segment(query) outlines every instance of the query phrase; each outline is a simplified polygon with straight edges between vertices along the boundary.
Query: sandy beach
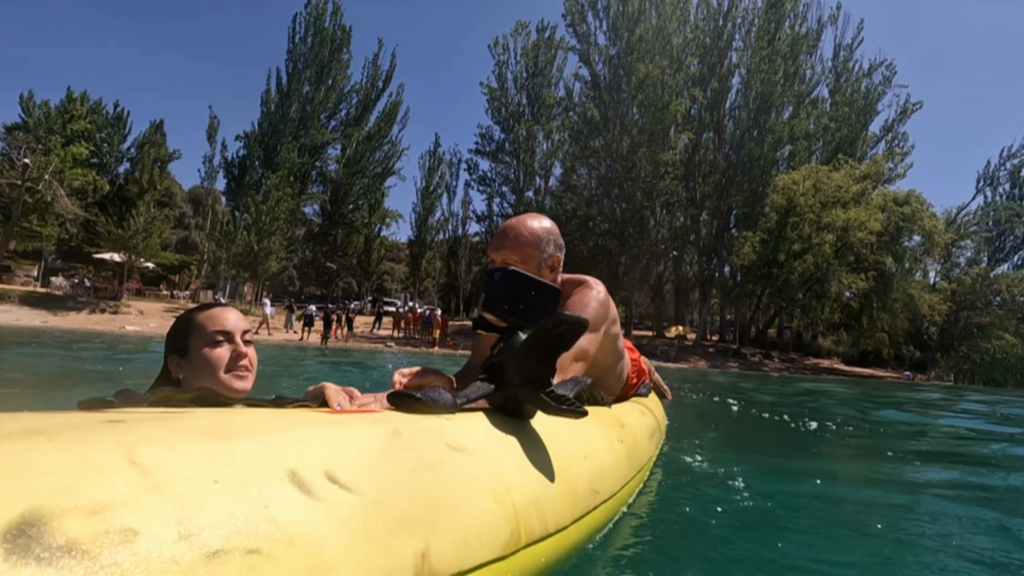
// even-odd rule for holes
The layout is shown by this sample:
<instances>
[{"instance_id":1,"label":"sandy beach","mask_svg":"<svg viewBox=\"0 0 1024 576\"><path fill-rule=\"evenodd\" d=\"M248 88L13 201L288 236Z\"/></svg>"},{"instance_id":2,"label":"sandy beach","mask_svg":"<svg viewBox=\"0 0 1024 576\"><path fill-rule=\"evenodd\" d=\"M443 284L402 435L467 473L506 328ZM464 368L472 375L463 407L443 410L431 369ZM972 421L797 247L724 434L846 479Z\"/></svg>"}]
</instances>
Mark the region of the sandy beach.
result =
<instances>
[{"instance_id":1,"label":"sandy beach","mask_svg":"<svg viewBox=\"0 0 1024 576\"><path fill-rule=\"evenodd\" d=\"M163 300L136 299L125 305L46 293L46 291L0 286L0 325L30 326L163 336L178 313L190 307L188 303ZM710 344L699 345L678 340L655 339L648 333L634 333L632 340L640 351L653 360L656 365L680 368L725 370L767 373L779 373L901 380L900 374L892 371L847 366L836 360L819 359ZM329 348L375 348L392 347L439 354L467 354L472 334L469 322L451 322L453 346L433 350L414 338L391 338L391 319L385 318L382 332L371 333L372 316L358 316L355 323L355 335L350 343L332 339ZM273 331L271 335L261 332L256 341L295 345L318 346L320 324L314 329L315 339L300 342L298 334L285 332L283 328L284 312L279 310L272 319ZM259 315L254 310L250 315L254 328L259 320Z\"/></svg>"}]
</instances>

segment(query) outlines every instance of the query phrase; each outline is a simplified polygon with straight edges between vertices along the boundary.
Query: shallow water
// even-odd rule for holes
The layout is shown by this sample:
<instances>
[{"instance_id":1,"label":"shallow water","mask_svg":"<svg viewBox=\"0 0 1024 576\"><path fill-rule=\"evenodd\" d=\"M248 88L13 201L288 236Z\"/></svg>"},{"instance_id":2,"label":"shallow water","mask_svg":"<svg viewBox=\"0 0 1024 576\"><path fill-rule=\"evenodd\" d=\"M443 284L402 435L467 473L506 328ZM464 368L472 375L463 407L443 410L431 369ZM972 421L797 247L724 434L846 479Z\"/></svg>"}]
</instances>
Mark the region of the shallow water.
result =
<instances>
[{"instance_id":1,"label":"shallow water","mask_svg":"<svg viewBox=\"0 0 1024 576\"><path fill-rule=\"evenodd\" d=\"M645 488L618 522L562 572L571 575L780 574L1024 574L1024 394L1011 391L910 385L898 383L675 370L663 371L677 398L667 408L670 424L664 450ZM73 409L76 400L126 387L144 388L159 366L160 341L144 337L4 327L0 331L0 410ZM307 386L325 379L369 390L385 389L393 367L427 362L448 369L458 366L459 358L419 356L397 351L358 351L262 345L256 395L299 394Z\"/></svg>"}]
</instances>

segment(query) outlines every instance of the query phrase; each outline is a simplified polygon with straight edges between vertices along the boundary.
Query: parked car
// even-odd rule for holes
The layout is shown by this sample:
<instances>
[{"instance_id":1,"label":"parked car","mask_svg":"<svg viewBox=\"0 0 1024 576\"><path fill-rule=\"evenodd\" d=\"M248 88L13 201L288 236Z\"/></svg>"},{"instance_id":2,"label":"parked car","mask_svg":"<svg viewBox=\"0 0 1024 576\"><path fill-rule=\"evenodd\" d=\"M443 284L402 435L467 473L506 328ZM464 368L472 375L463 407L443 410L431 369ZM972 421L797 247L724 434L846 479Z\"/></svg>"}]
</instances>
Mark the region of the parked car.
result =
<instances>
[{"instance_id":1,"label":"parked car","mask_svg":"<svg viewBox=\"0 0 1024 576\"><path fill-rule=\"evenodd\" d=\"M387 315L393 314L402 303L398 300L389 298L385 298L383 301L383 312Z\"/></svg>"}]
</instances>

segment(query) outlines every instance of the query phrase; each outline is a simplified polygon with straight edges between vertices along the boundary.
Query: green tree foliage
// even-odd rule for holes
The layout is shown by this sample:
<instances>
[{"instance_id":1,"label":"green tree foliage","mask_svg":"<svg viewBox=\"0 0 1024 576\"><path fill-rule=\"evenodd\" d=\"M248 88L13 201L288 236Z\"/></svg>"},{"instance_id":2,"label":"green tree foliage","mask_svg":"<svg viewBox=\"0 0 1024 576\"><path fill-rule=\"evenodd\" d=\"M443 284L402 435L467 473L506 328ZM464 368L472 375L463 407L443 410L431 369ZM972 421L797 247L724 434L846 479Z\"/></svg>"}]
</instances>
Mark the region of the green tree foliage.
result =
<instances>
[{"instance_id":1,"label":"green tree foliage","mask_svg":"<svg viewBox=\"0 0 1024 576\"><path fill-rule=\"evenodd\" d=\"M625 311L627 332L634 312L653 320L659 331L667 316L696 329L700 340L718 336L738 343L768 345L770 332L792 327L796 346L815 351L828 342L850 361L921 369L953 354L955 338L988 342L997 337L977 315L979 309L1010 298L993 293L996 274L1020 268L1020 147L1008 147L980 173L976 197L959 214L940 216L919 193L896 187L911 167L913 147L906 126L921 106L899 82L897 64L883 55L864 54L864 22L853 22L843 8L805 0L621 0L564 0L565 44L575 58L575 67L558 82L533 81L558 100L551 142L561 143L554 161L556 182L540 206L557 218L568 244L567 268L600 276ZM481 197L478 218L483 225L515 212L470 170ZM506 114L488 134L535 134L527 114ZM526 102L517 85L489 80L484 102ZM531 61L522 51L509 50L495 61L495 70L527 70ZM952 303L952 291L972 290L976 298ZM968 275L968 270L984 264L992 273ZM521 22L504 39L531 29ZM963 279L982 278L987 289ZM1012 327L1001 325L997 334L1008 335Z\"/></svg>"},{"instance_id":2,"label":"green tree foliage","mask_svg":"<svg viewBox=\"0 0 1024 576\"><path fill-rule=\"evenodd\" d=\"M230 154L211 109L198 184L185 191L168 172L178 158L159 119L134 135L127 109L70 89L55 103L23 93L18 120L3 125L0 155L0 256L114 250L160 263L164 271L186 278L262 281L349 298L412 292L417 301L435 300L452 312L464 315L489 234L506 217L531 210L545 211L557 220L567 244L566 270L600 277L619 305L628 334L635 321L688 326L700 340L836 356L853 363L923 371L964 384L1020 386L1024 375L1024 141L1006 146L982 167L966 203L938 213L918 191L901 189L915 150L906 126L922 106L901 83L893 59L864 53L865 23L853 21L840 3L829 7L817 0L564 0L563 24L519 22L488 45L493 69L480 85L486 114L465 157L438 134L420 155L407 241L393 239L400 216L387 203L407 150L403 138L409 115L402 84L396 84L397 56L380 40L357 74L352 69L352 30L336 0L309 0L290 22L284 64L268 73L256 120L238 136Z\"/></svg>"},{"instance_id":3,"label":"green tree foliage","mask_svg":"<svg viewBox=\"0 0 1024 576\"><path fill-rule=\"evenodd\" d=\"M568 145L557 212L565 222L573 251L584 245L577 256L567 255L573 266L591 264L625 306L629 319L639 298L644 277L664 286L663 270L658 268L663 256L657 252L658 238L667 228L670 155L680 145L683 134L676 122L680 101L676 82L687 59L682 44L687 16L678 2L567 0L564 16L572 50L579 62L573 76L568 101L567 137ZM627 318L626 330L629 334L632 324Z\"/></svg>"},{"instance_id":4,"label":"green tree foliage","mask_svg":"<svg viewBox=\"0 0 1024 576\"><path fill-rule=\"evenodd\" d=\"M510 32L496 37L488 47L493 63L491 75L480 84L489 123L478 125L473 147L469 151L467 171L476 191L483 196L489 209L478 214L477 221L486 236L503 220L513 215L544 208L553 185L562 151L563 132L559 127L563 84L568 54L565 42L558 34L558 25L541 20L535 25L522 21L517 22Z\"/></svg>"},{"instance_id":5,"label":"green tree foliage","mask_svg":"<svg viewBox=\"0 0 1024 576\"><path fill-rule=\"evenodd\" d=\"M440 266L438 246L444 229L442 207L446 191L450 189L449 178L452 173L448 160L455 155L453 150L446 154L439 134L435 134L432 144L418 157L419 175L415 182L416 192L409 219L411 228L408 244L409 257L408 261L409 281L414 300L419 301L429 280L433 278L435 269Z\"/></svg>"},{"instance_id":6,"label":"green tree foliage","mask_svg":"<svg viewBox=\"0 0 1024 576\"><path fill-rule=\"evenodd\" d=\"M210 106L208 112L208 120L206 132L207 151L203 154L199 171L199 184L190 188L187 192L188 209L185 216L179 223L180 229L186 231L184 242L179 241L177 253L193 255L190 271L201 287L207 276L218 233L224 225L225 212L218 184L222 168L222 159L227 156L227 142L219 138L221 121ZM195 298L199 298L199 289L195 293Z\"/></svg>"},{"instance_id":7,"label":"green tree foliage","mask_svg":"<svg viewBox=\"0 0 1024 576\"><path fill-rule=\"evenodd\" d=\"M184 191L170 172L170 165L181 158L180 151L169 148L163 120L155 120L133 140L128 149L127 164L116 186L101 199L102 210L97 223L97 249L122 253L132 262L143 260L159 263L173 262L178 258L165 250L175 241L173 224L187 208Z\"/></svg>"},{"instance_id":8,"label":"green tree foliage","mask_svg":"<svg viewBox=\"0 0 1024 576\"><path fill-rule=\"evenodd\" d=\"M109 106L100 98L68 88L63 97L55 103L47 99L38 100L31 90L19 96L19 119L1 126L0 135L0 214L3 218L4 228L0 244L0 262L19 236L32 239L46 252L61 244L87 243L91 240L89 223L96 221L100 201L118 185L128 153L127 146L131 130L130 114L116 101Z\"/></svg>"},{"instance_id":9,"label":"green tree foliage","mask_svg":"<svg viewBox=\"0 0 1024 576\"><path fill-rule=\"evenodd\" d=\"M476 264L475 257L478 249L475 242L471 227L473 220L473 205L469 181L463 183L462 193L459 197L456 185L450 182L446 192L444 212L444 220L447 225L445 240L444 277L447 281L446 289L447 295L447 310L459 317L465 316L465 302L471 287L471 278ZM454 182L458 183L458 173L454 175Z\"/></svg>"},{"instance_id":10,"label":"green tree foliage","mask_svg":"<svg viewBox=\"0 0 1024 576\"><path fill-rule=\"evenodd\" d=\"M297 277L296 266L303 264L307 281L318 279L328 291L344 279L358 280L365 290L374 282L374 265L382 255L379 238L396 220L385 204L391 179L401 176L398 165L406 150L401 139L409 115L403 104L403 86L392 87L397 64L395 52L387 53L382 40L364 63L360 77L352 75L351 26L345 23L342 7L337 1L311 0L291 20L284 66L268 74L257 121L237 139L239 146L225 163L225 197L233 213L235 234L248 253L238 267L248 278L261 280L288 271Z\"/></svg>"}]
</instances>

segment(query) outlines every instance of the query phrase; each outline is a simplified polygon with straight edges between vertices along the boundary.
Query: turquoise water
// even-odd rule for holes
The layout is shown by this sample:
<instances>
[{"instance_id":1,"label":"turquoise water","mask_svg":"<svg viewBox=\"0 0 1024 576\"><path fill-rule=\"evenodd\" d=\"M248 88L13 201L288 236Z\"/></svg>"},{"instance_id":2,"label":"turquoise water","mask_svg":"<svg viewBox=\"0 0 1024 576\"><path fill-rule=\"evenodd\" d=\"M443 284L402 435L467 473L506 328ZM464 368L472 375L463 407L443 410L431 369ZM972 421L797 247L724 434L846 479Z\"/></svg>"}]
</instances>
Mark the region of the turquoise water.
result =
<instances>
[{"instance_id":1,"label":"turquoise water","mask_svg":"<svg viewBox=\"0 0 1024 576\"><path fill-rule=\"evenodd\" d=\"M664 450L645 488L619 521L562 572L571 575L780 574L1024 574L1024 394L1009 391L698 371L664 370L677 398L667 408L670 424ZM160 341L142 337L3 327L0 331L0 410L72 409L77 399L123 388L148 386L159 365ZM393 367L425 363L454 369L459 358L418 356L392 350L376 352L262 345L257 394L300 394L306 386L325 380L372 390L385 389Z\"/></svg>"}]
</instances>

